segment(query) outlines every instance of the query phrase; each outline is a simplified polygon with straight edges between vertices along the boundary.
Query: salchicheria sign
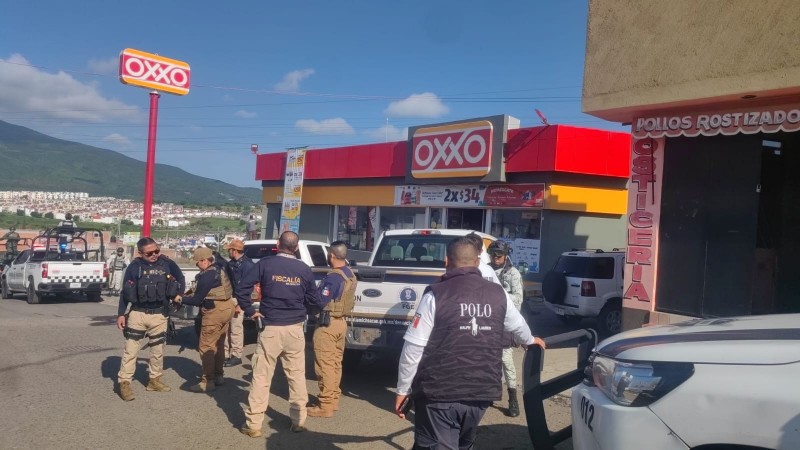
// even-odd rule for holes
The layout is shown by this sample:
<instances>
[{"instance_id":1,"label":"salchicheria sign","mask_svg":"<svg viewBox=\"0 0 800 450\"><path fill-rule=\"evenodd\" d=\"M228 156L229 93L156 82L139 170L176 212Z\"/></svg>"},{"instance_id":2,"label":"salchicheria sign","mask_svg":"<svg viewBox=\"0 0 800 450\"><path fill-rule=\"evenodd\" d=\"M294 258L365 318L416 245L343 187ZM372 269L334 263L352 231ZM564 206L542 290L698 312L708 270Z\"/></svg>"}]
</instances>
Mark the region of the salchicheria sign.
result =
<instances>
[{"instance_id":1,"label":"salchicheria sign","mask_svg":"<svg viewBox=\"0 0 800 450\"><path fill-rule=\"evenodd\" d=\"M791 132L800 130L800 104L779 106L767 106L756 108L744 108L732 110L672 115L667 114L637 117L632 125L632 135L634 139L687 136L694 137L699 135L710 136L720 134L724 135L766 133L773 133L781 131Z\"/></svg>"}]
</instances>

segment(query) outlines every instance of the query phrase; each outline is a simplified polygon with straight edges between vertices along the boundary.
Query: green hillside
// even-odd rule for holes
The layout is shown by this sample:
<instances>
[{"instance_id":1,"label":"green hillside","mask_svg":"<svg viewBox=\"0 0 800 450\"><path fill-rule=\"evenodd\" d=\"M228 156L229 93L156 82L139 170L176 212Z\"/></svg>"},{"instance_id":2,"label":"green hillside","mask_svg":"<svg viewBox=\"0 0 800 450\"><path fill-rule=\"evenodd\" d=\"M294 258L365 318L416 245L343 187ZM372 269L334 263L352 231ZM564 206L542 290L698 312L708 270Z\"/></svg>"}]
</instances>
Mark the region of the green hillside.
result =
<instances>
[{"instance_id":1,"label":"green hillside","mask_svg":"<svg viewBox=\"0 0 800 450\"><path fill-rule=\"evenodd\" d=\"M25 190L86 192L93 196L109 196L118 198L142 200L144 189L145 163L110 150L54 138L23 127L0 121L0 190ZM244 205L256 205L261 203L260 189L239 187L219 181L194 175L173 166L156 164L154 187L154 201L161 202L204 204L217 204L236 203Z\"/></svg>"}]
</instances>

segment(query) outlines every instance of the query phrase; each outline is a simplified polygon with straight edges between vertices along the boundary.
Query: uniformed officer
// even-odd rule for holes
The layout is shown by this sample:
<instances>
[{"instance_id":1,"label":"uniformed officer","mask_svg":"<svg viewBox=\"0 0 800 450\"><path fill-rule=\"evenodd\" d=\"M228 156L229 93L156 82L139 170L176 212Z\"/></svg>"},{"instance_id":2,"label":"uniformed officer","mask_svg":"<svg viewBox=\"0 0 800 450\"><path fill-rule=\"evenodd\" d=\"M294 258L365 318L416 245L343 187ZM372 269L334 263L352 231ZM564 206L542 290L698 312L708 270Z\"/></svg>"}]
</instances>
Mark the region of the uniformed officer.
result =
<instances>
[{"instance_id":1,"label":"uniformed officer","mask_svg":"<svg viewBox=\"0 0 800 450\"><path fill-rule=\"evenodd\" d=\"M225 367L231 367L241 364L244 344L243 322L244 316L243 312L234 297L235 309L233 318L231 319L228 331L225 335L224 347L225 359ZM255 265L251 259L244 254L244 243L238 239L234 239L225 247L229 253L230 259L228 266L233 277L232 282L234 289L241 281L245 274L251 270Z\"/></svg>"},{"instance_id":2,"label":"uniformed officer","mask_svg":"<svg viewBox=\"0 0 800 450\"><path fill-rule=\"evenodd\" d=\"M17 247L18 243L21 239L19 234L16 231L16 226L11 226L8 232L1 237L0 236L0 241L6 240L6 256L17 256Z\"/></svg>"},{"instance_id":3,"label":"uniformed officer","mask_svg":"<svg viewBox=\"0 0 800 450\"><path fill-rule=\"evenodd\" d=\"M333 269L321 282L319 286L321 297L329 303L321 313L313 336L315 367L320 392L318 396L319 404L308 409L308 416L331 418L338 407L341 392L340 385L342 374L342 363L347 327L345 317L353 310L357 281L355 275L347 265L347 245L342 241L335 241L329 246L328 263Z\"/></svg>"},{"instance_id":4,"label":"uniformed officer","mask_svg":"<svg viewBox=\"0 0 800 450\"><path fill-rule=\"evenodd\" d=\"M175 302L201 307L202 316L198 350L200 354L202 369L202 373L199 383L190 387L192 392L212 392L216 387L224 384L224 341L230 321L234 313L233 289L225 271L214 264L214 254L209 248L199 248L194 251L193 258L200 272L196 276L195 290L192 294L176 297Z\"/></svg>"},{"instance_id":5,"label":"uniformed officer","mask_svg":"<svg viewBox=\"0 0 800 450\"><path fill-rule=\"evenodd\" d=\"M254 269L247 273L236 288L236 298L247 317L251 317L265 326L260 333L253 361L252 382L248 399L248 406L245 410L246 423L239 431L251 437L260 437L265 412L268 406L271 381L277 361L280 357L289 386L290 417L292 422L291 431L298 432L305 430L307 394L305 374L305 341L303 327L308 308L323 309L327 303L320 296L313 274L308 266L293 255L298 249L299 238L295 232L285 231L280 235L277 245L278 254L259 260ZM256 282L261 284L262 297L259 310L254 309L251 299L251 292Z\"/></svg>"},{"instance_id":6,"label":"uniformed officer","mask_svg":"<svg viewBox=\"0 0 800 450\"><path fill-rule=\"evenodd\" d=\"M520 310L523 300L523 291L521 274L512 264L509 257L509 247L507 243L502 241L494 241L488 248L491 260L491 266L494 270L501 284L510 297L516 309ZM508 335L505 339L502 360L504 377L507 385L509 400L507 412L510 417L517 417L520 413L518 399L518 385L515 365L513 357L513 343Z\"/></svg>"},{"instance_id":7,"label":"uniformed officer","mask_svg":"<svg viewBox=\"0 0 800 450\"><path fill-rule=\"evenodd\" d=\"M443 280L428 287L420 301L414 318L405 335L405 342L400 359L395 412L402 418L406 417L400 406L412 390L415 403L415 448L472 448L478 425L489 405L501 397L501 372L502 336L504 331L511 332L517 344L546 346L541 339L533 337L527 324L500 286L482 278L478 269L479 255L470 239L462 237L449 242L447 250L447 269Z\"/></svg>"},{"instance_id":8,"label":"uniformed officer","mask_svg":"<svg viewBox=\"0 0 800 450\"><path fill-rule=\"evenodd\" d=\"M111 255L106 262L109 272L110 277L108 287L110 291L110 295L119 295L123 284L124 271L130 263L129 259L124 253L124 248L119 247L114 254Z\"/></svg>"},{"instance_id":9,"label":"uniformed officer","mask_svg":"<svg viewBox=\"0 0 800 450\"><path fill-rule=\"evenodd\" d=\"M175 262L160 254L159 246L151 237L145 237L136 242L139 255L127 268L123 281L123 286L119 301L117 327L123 332L126 342L118 377L119 396L127 402L135 399L130 383L135 372L136 360L143 339L147 336L149 340L150 353L149 366L149 381L145 390L164 392L171 390L161 379L163 367L163 356L166 339L169 301L185 288L184 275ZM131 307L129 312L125 313L129 303Z\"/></svg>"}]
</instances>

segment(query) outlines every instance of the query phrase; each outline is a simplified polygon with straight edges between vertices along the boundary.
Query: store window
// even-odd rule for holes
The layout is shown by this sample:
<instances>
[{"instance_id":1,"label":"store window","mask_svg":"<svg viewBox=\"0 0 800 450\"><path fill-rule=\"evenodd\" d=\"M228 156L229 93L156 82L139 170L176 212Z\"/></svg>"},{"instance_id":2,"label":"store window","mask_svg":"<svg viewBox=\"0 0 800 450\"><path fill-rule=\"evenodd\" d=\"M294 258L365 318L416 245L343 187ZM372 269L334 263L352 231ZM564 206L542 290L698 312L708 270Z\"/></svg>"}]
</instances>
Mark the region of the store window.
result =
<instances>
[{"instance_id":1,"label":"store window","mask_svg":"<svg viewBox=\"0 0 800 450\"><path fill-rule=\"evenodd\" d=\"M492 219L491 234L496 237L504 239L540 239L541 211L535 210L494 210L492 213Z\"/></svg>"},{"instance_id":2,"label":"store window","mask_svg":"<svg viewBox=\"0 0 800 450\"><path fill-rule=\"evenodd\" d=\"M429 228L434 229L439 229L444 228L442 221L444 216L444 212L442 208L431 208Z\"/></svg>"},{"instance_id":3,"label":"store window","mask_svg":"<svg viewBox=\"0 0 800 450\"><path fill-rule=\"evenodd\" d=\"M425 208L382 207L380 209L380 226L382 231L398 229L406 229L425 228Z\"/></svg>"},{"instance_id":4,"label":"store window","mask_svg":"<svg viewBox=\"0 0 800 450\"><path fill-rule=\"evenodd\" d=\"M337 240L345 241L350 249L358 250L371 251L374 245L374 228L376 209L375 207L352 206L339 206L338 211L337 224L338 222Z\"/></svg>"}]
</instances>

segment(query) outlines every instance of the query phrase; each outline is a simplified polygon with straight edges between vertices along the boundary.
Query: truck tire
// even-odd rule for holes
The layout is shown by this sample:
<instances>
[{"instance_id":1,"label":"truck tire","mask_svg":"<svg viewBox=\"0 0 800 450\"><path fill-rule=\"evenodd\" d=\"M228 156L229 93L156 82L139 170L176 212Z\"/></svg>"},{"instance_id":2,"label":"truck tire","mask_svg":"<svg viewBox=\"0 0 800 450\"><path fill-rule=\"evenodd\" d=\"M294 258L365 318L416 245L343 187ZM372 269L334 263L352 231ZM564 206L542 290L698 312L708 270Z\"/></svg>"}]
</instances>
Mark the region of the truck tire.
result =
<instances>
[{"instance_id":1,"label":"truck tire","mask_svg":"<svg viewBox=\"0 0 800 450\"><path fill-rule=\"evenodd\" d=\"M41 295L35 291L34 285L34 281L30 278L27 293L27 297L26 299L28 304L37 304L41 303Z\"/></svg>"},{"instance_id":2,"label":"truck tire","mask_svg":"<svg viewBox=\"0 0 800 450\"><path fill-rule=\"evenodd\" d=\"M602 309L597 319L598 323L598 332L604 336L609 336L621 332L622 312L621 299L610 299Z\"/></svg>"},{"instance_id":3,"label":"truck tire","mask_svg":"<svg viewBox=\"0 0 800 450\"><path fill-rule=\"evenodd\" d=\"M12 298L12 294L8 286L5 278L4 278L0 281L0 285L1 295L2 299L8 299Z\"/></svg>"},{"instance_id":4,"label":"truck tire","mask_svg":"<svg viewBox=\"0 0 800 450\"><path fill-rule=\"evenodd\" d=\"M96 291L92 291L90 292L86 292L86 297L88 301L93 302L102 302L103 300L101 293L102 292Z\"/></svg>"},{"instance_id":5,"label":"truck tire","mask_svg":"<svg viewBox=\"0 0 800 450\"><path fill-rule=\"evenodd\" d=\"M355 370L358 366L362 358L364 352L361 350L345 349L343 356L342 367L346 370Z\"/></svg>"}]
</instances>

